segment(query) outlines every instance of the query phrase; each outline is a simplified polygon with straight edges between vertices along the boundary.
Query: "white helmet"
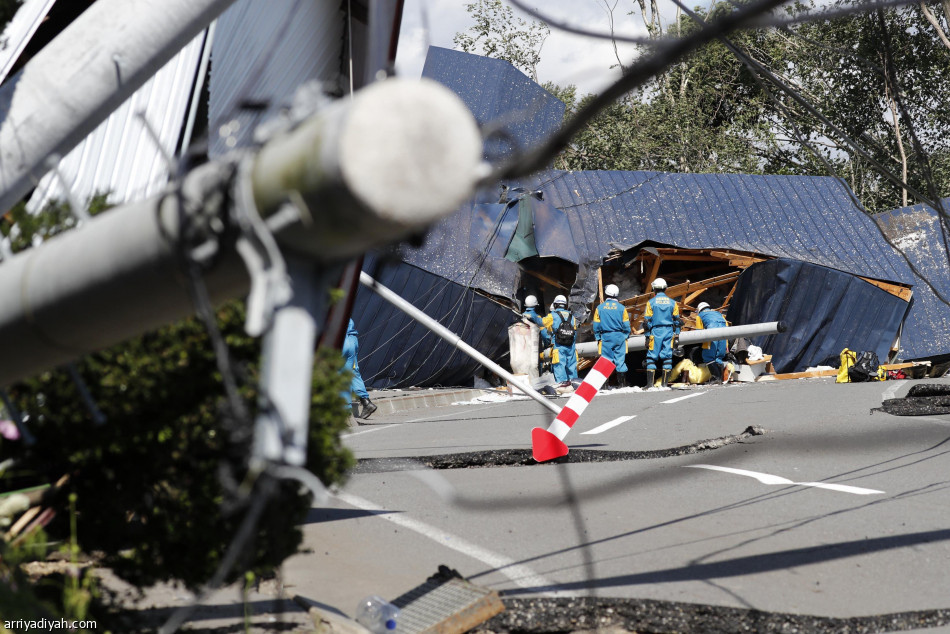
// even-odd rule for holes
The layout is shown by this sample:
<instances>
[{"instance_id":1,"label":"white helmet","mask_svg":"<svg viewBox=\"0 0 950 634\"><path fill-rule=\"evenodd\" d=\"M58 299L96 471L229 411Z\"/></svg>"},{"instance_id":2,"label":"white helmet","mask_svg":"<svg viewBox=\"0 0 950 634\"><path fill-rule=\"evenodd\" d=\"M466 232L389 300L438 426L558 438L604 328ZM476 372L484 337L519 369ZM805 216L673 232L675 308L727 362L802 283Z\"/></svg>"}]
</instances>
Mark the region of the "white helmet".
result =
<instances>
[{"instance_id":1,"label":"white helmet","mask_svg":"<svg viewBox=\"0 0 950 634\"><path fill-rule=\"evenodd\" d=\"M559 295L554 298L552 305L556 308L559 307L567 307L567 301L566 297L562 295Z\"/></svg>"},{"instance_id":2,"label":"white helmet","mask_svg":"<svg viewBox=\"0 0 950 634\"><path fill-rule=\"evenodd\" d=\"M697 308L697 312L700 312L711 307L710 306L707 302L701 302Z\"/></svg>"},{"instance_id":3,"label":"white helmet","mask_svg":"<svg viewBox=\"0 0 950 634\"><path fill-rule=\"evenodd\" d=\"M666 281L662 278L657 278L653 281L651 286L653 290L661 291L667 289L667 285Z\"/></svg>"},{"instance_id":4,"label":"white helmet","mask_svg":"<svg viewBox=\"0 0 950 634\"><path fill-rule=\"evenodd\" d=\"M605 287L604 292L605 296L609 298L615 298L619 296L619 287L613 284L610 284Z\"/></svg>"},{"instance_id":5,"label":"white helmet","mask_svg":"<svg viewBox=\"0 0 950 634\"><path fill-rule=\"evenodd\" d=\"M537 298L533 295L528 295L525 299L524 303L526 308L536 307L538 304Z\"/></svg>"}]
</instances>

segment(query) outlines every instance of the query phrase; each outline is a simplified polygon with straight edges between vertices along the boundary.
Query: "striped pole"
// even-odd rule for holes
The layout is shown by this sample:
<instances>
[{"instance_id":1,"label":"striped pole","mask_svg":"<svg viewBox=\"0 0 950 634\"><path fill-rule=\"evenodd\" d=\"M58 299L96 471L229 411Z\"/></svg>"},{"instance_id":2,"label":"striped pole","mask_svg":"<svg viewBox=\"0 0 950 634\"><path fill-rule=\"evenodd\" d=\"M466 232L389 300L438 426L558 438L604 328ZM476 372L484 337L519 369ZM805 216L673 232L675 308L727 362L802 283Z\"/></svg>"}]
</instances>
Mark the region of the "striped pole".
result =
<instances>
[{"instance_id":1,"label":"striped pole","mask_svg":"<svg viewBox=\"0 0 950 634\"><path fill-rule=\"evenodd\" d=\"M532 452L534 459L538 462L548 461L566 455L569 450L563 440L615 368L615 364L605 357L601 356L551 424L547 429L537 427L532 430Z\"/></svg>"}]
</instances>

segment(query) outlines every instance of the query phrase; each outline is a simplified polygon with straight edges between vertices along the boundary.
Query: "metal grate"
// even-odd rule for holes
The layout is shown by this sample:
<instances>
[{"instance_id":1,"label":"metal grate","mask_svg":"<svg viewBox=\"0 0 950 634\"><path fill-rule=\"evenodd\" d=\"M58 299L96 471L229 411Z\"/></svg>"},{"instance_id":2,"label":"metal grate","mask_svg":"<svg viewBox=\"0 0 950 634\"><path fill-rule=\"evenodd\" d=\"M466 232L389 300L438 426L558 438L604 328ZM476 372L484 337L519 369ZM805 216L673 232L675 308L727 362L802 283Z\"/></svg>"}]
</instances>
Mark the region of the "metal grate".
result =
<instances>
[{"instance_id":1,"label":"metal grate","mask_svg":"<svg viewBox=\"0 0 950 634\"><path fill-rule=\"evenodd\" d=\"M439 575L431 577L424 583L392 601L400 610L396 634L462 634L503 611L504 607L496 592L476 585L457 577L449 578L440 571Z\"/></svg>"}]
</instances>

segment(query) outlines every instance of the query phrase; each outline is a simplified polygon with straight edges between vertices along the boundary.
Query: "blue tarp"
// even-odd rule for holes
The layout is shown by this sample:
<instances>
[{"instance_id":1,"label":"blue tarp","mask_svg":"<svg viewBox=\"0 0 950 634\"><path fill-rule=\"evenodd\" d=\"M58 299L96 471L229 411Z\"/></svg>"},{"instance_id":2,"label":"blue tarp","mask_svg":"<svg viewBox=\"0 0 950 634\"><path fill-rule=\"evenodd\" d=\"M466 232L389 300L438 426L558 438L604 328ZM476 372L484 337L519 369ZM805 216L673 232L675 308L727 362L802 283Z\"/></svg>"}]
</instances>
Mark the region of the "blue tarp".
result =
<instances>
[{"instance_id":1,"label":"blue tarp","mask_svg":"<svg viewBox=\"0 0 950 634\"><path fill-rule=\"evenodd\" d=\"M836 270L795 260L781 258L753 264L740 275L728 312L728 320L734 324L783 321L789 326L785 333L754 338L753 343L772 355L772 363L778 373L800 371L838 357L844 347L858 351L875 351L880 359L886 359L909 307L907 302L853 275Z\"/></svg>"},{"instance_id":2,"label":"blue tarp","mask_svg":"<svg viewBox=\"0 0 950 634\"><path fill-rule=\"evenodd\" d=\"M367 385L377 389L414 386L446 386L469 385L482 367L362 285L358 289L352 316L359 332L359 364L362 376ZM501 360L508 354L507 326L517 320L517 314L463 286L405 263L387 261L383 264L373 255L365 257L363 269L385 286L398 294L454 332L460 333L466 342L491 358Z\"/></svg>"}]
</instances>

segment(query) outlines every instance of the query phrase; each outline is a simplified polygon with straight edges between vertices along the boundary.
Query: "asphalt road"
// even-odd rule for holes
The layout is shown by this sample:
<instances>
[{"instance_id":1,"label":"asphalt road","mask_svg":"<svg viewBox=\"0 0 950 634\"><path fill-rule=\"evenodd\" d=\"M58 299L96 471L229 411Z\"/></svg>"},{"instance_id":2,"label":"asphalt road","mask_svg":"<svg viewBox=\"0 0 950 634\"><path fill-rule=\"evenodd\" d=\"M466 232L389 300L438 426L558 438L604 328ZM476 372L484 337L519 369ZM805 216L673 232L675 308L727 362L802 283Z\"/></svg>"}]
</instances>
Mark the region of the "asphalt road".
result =
<instances>
[{"instance_id":1,"label":"asphalt road","mask_svg":"<svg viewBox=\"0 0 950 634\"><path fill-rule=\"evenodd\" d=\"M651 599L829 617L854 617L950 607L950 416L902 417L871 411L886 398L903 396L914 383L950 383L948 379L837 385L830 378L655 391L599 394L565 439L572 451L665 451L668 456L600 462L447 469L406 468L391 460L449 454L530 449L532 427L547 427L552 416L532 400L460 405L409 411L354 428L344 440L363 464L326 508L314 508L304 529L307 552L284 563L286 589L349 616L360 598L374 593L391 599L420 584L442 564L508 597L579 596ZM724 438L717 448L695 451L697 441ZM762 435L734 438L749 426L761 427Z\"/></svg>"}]
</instances>

